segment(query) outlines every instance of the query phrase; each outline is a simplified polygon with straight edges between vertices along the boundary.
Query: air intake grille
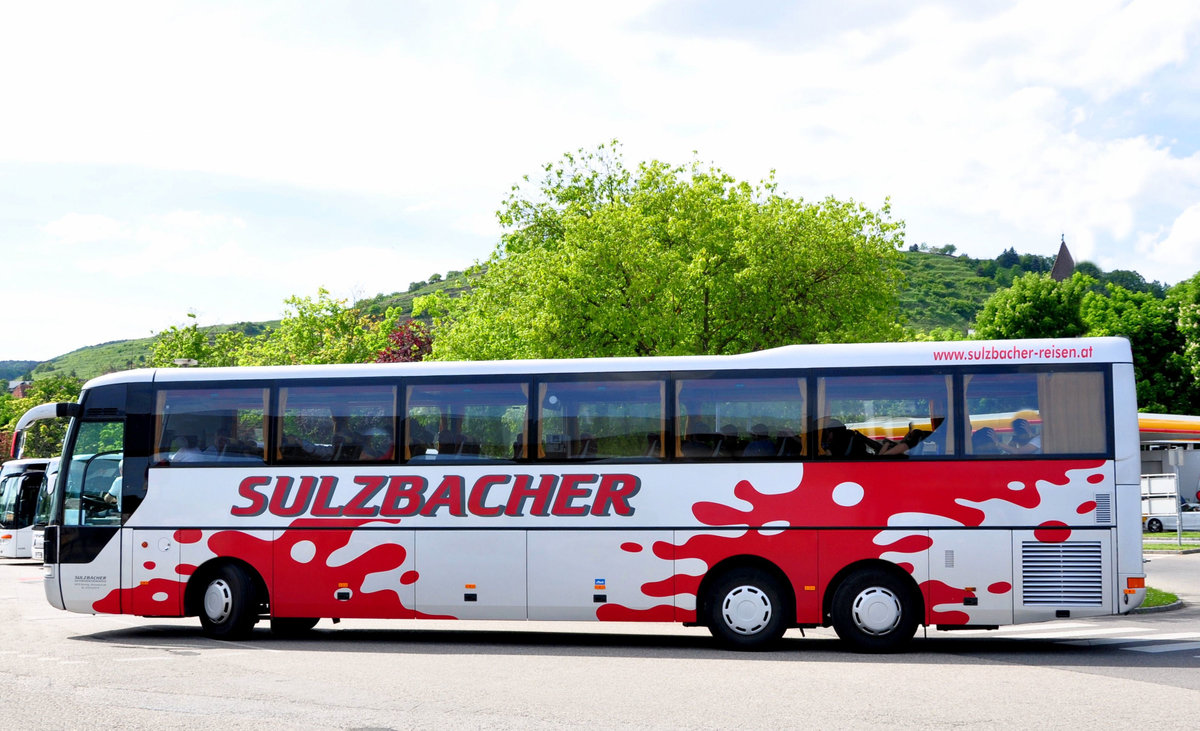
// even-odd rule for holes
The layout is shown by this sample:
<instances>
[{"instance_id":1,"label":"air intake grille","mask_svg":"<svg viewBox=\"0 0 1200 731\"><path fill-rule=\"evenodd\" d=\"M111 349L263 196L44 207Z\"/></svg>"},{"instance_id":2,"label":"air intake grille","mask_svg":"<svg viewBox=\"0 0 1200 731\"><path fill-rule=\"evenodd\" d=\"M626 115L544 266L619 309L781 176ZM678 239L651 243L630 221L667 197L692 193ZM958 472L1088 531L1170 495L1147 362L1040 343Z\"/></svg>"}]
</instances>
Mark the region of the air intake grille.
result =
<instances>
[{"instance_id":1,"label":"air intake grille","mask_svg":"<svg viewBox=\"0 0 1200 731\"><path fill-rule=\"evenodd\" d=\"M1086 542L1046 543L1025 540L1022 544L1022 603L1029 606L1101 606L1103 602L1103 579L1102 550L1100 542Z\"/></svg>"},{"instance_id":2,"label":"air intake grille","mask_svg":"<svg viewBox=\"0 0 1200 731\"><path fill-rule=\"evenodd\" d=\"M1111 524L1111 495L1106 493L1095 495L1096 508L1095 513L1096 524L1107 525Z\"/></svg>"}]
</instances>

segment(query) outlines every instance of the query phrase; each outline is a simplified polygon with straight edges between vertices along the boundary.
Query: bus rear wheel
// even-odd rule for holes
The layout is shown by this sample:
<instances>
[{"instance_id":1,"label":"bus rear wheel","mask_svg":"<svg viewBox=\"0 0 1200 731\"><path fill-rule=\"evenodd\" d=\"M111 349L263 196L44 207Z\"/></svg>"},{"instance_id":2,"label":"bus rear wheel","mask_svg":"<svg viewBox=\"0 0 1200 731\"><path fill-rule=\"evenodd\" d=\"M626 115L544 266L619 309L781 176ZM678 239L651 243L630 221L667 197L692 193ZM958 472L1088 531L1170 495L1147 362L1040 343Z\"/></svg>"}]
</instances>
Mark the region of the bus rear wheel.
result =
<instances>
[{"instance_id":1,"label":"bus rear wheel","mask_svg":"<svg viewBox=\"0 0 1200 731\"><path fill-rule=\"evenodd\" d=\"M202 595L199 616L205 634L216 639L236 639L247 636L257 621L258 602L253 581L243 568L235 564L224 564L207 578Z\"/></svg>"},{"instance_id":2,"label":"bus rear wheel","mask_svg":"<svg viewBox=\"0 0 1200 731\"><path fill-rule=\"evenodd\" d=\"M1163 531L1163 525L1161 520L1155 518L1147 521L1147 530L1152 533L1157 533Z\"/></svg>"},{"instance_id":3,"label":"bus rear wheel","mask_svg":"<svg viewBox=\"0 0 1200 731\"><path fill-rule=\"evenodd\" d=\"M787 603L777 581L768 574L756 569L745 568L732 571L716 581L707 597L707 624L710 631L721 644L731 649L746 650L761 650L770 648L777 643L788 626Z\"/></svg>"},{"instance_id":4,"label":"bus rear wheel","mask_svg":"<svg viewBox=\"0 0 1200 731\"><path fill-rule=\"evenodd\" d=\"M856 651L877 653L892 652L900 649L912 639L919 623L918 606L912 587L903 579L887 571L872 569L851 575L835 590L831 607L832 623L839 637Z\"/></svg>"}]
</instances>

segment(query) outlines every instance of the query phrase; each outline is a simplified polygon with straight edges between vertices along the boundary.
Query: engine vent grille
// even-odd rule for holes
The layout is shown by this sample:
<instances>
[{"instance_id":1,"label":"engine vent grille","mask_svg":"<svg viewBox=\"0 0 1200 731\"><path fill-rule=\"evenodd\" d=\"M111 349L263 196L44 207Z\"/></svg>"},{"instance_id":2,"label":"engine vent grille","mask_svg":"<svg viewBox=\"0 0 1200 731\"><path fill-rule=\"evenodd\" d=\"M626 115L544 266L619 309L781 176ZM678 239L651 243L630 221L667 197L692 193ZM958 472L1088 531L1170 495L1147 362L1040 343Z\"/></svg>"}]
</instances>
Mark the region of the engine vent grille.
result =
<instances>
[{"instance_id":1,"label":"engine vent grille","mask_svg":"<svg viewBox=\"0 0 1200 731\"><path fill-rule=\"evenodd\" d=\"M1029 606L1101 606L1103 602L1103 572L1101 543L1097 541L1054 543L1022 541L1022 603Z\"/></svg>"},{"instance_id":2,"label":"engine vent grille","mask_svg":"<svg viewBox=\"0 0 1200 731\"><path fill-rule=\"evenodd\" d=\"M1107 493L1095 495L1096 508L1095 513L1096 524L1107 525L1111 524L1112 517L1111 508L1111 495Z\"/></svg>"}]
</instances>

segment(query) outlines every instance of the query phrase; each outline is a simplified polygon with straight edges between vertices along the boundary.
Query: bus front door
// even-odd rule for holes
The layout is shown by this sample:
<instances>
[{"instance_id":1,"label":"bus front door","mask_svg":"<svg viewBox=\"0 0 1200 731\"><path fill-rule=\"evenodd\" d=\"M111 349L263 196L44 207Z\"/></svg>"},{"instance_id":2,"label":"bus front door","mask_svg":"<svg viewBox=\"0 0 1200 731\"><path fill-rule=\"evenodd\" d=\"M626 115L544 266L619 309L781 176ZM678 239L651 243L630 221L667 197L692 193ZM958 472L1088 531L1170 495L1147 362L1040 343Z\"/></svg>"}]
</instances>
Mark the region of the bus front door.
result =
<instances>
[{"instance_id":1,"label":"bus front door","mask_svg":"<svg viewBox=\"0 0 1200 731\"><path fill-rule=\"evenodd\" d=\"M119 479L122 454L119 450L85 455L76 454L69 466L61 521L57 533L57 578L65 609L78 612L119 613L130 609L122 606L122 576L121 515L118 507L105 499L115 481ZM81 439L91 428L110 425L86 423L80 426Z\"/></svg>"}]
</instances>

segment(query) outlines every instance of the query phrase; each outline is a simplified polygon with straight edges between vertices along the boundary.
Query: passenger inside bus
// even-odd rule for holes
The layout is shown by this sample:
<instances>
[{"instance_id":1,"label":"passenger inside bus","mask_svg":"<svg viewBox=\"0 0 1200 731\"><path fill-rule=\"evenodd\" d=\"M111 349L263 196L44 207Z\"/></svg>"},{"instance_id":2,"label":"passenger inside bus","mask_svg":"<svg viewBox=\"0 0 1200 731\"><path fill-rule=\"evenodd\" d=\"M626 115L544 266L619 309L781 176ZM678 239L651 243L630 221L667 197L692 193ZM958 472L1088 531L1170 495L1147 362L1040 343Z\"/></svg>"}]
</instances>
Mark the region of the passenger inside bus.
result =
<instances>
[{"instance_id":1,"label":"passenger inside bus","mask_svg":"<svg viewBox=\"0 0 1200 731\"><path fill-rule=\"evenodd\" d=\"M197 436L191 435L176 437L172 444L173 450L170 460L171 464L204 461L204 456L199 447L199 440Z\"/></svg>"},{"instance_id":2,"label":"passenger inside bus","mask_svg":"<svg viewBox=\"0 0 1200 731\"><path fill-rule=\"evenodd\" d=\"M848 429L840 420L830 417L825 417L818 425L821 435L821 456L839 458L869 457L878 454L881 447L880 443L854 430Z\"/></svg>"},{"instance_id":3,"label":"passenger inside bus","mask_svg":"<svg viewBox=\"0 0 1200 731\"><path fill-rule=\"evenodd\" d=\"M972 436L972 452L979 455L998 454L1002 454L1005 450L1005 446L1001 441L994 429L990 427L982 427L974 432Z\"/></svg>"},{"instance_id":4,"label":"passenger inside bus","mask_svg":"<svg viewBox=\"0 0 1200 731\"><path fill-rule=\"evenodd\" d=\"M103 500L110 505L119 507L121 498L122 488L123 460L117 461L117 475L113 480L108 490L104 495Z\"/></svg>"},{"instance_id":5,"label":"passenger inside bus","mask_svg":"<svg viewBox=\"0 0 1200 731\"><path fill-rule=\"evenodd\" d=\"M742 452L742 456L750 458L757 457L772 457L776 455L777 449L775 442L770 438L767 426L761 423L757 423L751 427L751 440Z\"/></svg>"},{"instance_id":6,"label":"passenger inside bus","mask_svg":"<svg viewBox=\"0 0 1200 731\"><path fill-rule=\"evenodd\" d=\"M712 456L716 447L716 437L713 433L711 425L703 421L691 419L689 432L680 445L680 452L683 457L701 458Z\"/></svg>"},{"instance_id":7,"label":"passenger inside bus","mask_svg":"<svg viewBox=\"0 0 1200 731\"><path fill-rule=\"evenodd\" d=\"M1012 438L1004 450L1011 454L1024 454L1039 453L1041 449L1041 436L1037 435L1028 420L1021 418L1012 420Z\"/></svg>"}]
</instances>

